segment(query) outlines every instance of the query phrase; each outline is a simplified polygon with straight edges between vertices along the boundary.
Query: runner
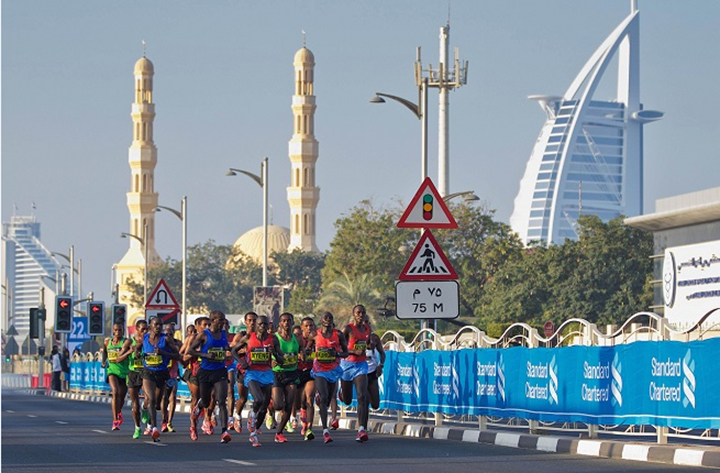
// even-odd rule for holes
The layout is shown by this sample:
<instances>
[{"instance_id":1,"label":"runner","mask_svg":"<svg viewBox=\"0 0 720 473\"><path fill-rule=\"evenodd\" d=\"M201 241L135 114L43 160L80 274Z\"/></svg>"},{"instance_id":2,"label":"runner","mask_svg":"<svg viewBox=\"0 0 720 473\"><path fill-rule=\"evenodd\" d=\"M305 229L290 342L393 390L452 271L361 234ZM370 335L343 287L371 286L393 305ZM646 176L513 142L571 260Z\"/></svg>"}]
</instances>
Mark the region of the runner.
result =
<instances>
[{"instance_id":1,"label":"runner","mask_svg":"<svg viewBox=\"0 0 720 473\"><path fill-rule=\"evenodd\" d=\"M234 430L238 433L242 433L242 412L248 399L248 388L244 383L245 371L238 362L235 373L238 396L235 405L233 416L233 424ZM254 312L247 312L244 317L244 322L246 326L246 330L236 334L233 339L232 347L235 347L244 336L255 331L255 326L258 315ZM241 357L246 355L243 349L240 353Z\"/></svg>"},{"instance_id":2,"label":"runner","mask_svg":"<svg viewBox=\"0 0 720 473\"><path fill-rule=\"evenodd\" d=\"M135 322L135 334L131 339L127 339L124 344L123 351L117 359L129 359L128 373L126 381L130 398L132 403L132 414L135 426L133 437L135 439L142 437L142 430L141 423L146 424L149 419L149 415L146 409L142 408L142 415L140 405L139 394L142 387L142 380L143 360L141 355L136 353L136 346L142 346L143 340L148 328L147 320L140 319Z\"/></svg>"},{"instance_id":3,"label":"runner","mask_svg":"<svg viewBox=\"0 0 720 473\"><path fill-rule=\"evenodd\" d=\"M183 377L187 384L191 395L191 406L197 405L200 395L197 374L200 367L200 362L198 358L194 357L189 354L189 349L197 334L205 330L209 323L209 318L203 316L196 318L193 333L188 329L187 336L180 351L184 363L186 363L185 370ZM193 441L198 439L196 425L190 422L190 436Z\"/></svg>"},{"instance_id":4,"label":"runner","mask_svg":"<svg viewBox=\"0 0 720 473\"><path fill-rule=\"evenodd\" d=\"M259 429L265 418L270 400L274 378L271 368L271 359L274 354L277 363L284 363L284 358L280 350L277 338L268 334L267 330L268 322L267 317L261 316L256 320L255 332L249 333L240 339L238 343L232 350L233 355L245 371L244 382L254 400L252 410L249 415L247 426L250 433L250 441L254 447L259 447L260 443L257 437ZM245 356L239 355L240 350L246 347Z\"/></svg>"},{"instance_id":5,"label":"runner","mask_svg":"<svg viewBox=\"0 0 720 473\"><path fill-rule=\"evenodd\" d=\"M167 383L164 395L162 401L162 417L161 432L176 432L171 422L173 421L176 407L179 370L180 361L171 359L168 368L170 378ZM168 342L174 343L177 351L181 348L181 342L175 338L175 334L176 330L174 321L166 324L164 332Z\"/></svg>"},{"instance_id":6,"label":"runner","mask_svg":"<svg viewBox=\"0 0 720 473\"><path fill-rule=\"evenodd\" d=\"M303 340L303 345L304 359L301 358L298 363L299 380L298 391L295 398L295 408L300 411L299 417L302 429L301 433L306 441L314 440L314 434L311 429L314 421L315 407L314 409L315 382L311 374L315 353L314 339L310 342L310 338L315 336L316 332L316 327L312 317L306 317L302 319L300 326L301 332L300 336Z\"/></svg>"},{"instance_id":7,"label":"runner","mask_svg":"<svg viewBox=\"0 0 720 473\"><path fill-rule=\"evenodd\" d=\"M169 377L167 366L171 358L180 359L173 342L168 342L164 333L162 333L163 323L161 317L155 317L150 320L148 331L143 340L143 344L136 347L136 355L142 353L144 368L142 373L143 385L143 391L148 402L151 430L151 434L154 441L159 441L160 432L157 426L157 414Z\"/></svg>"},{"instance_id":8,"label":"runner","mask_svg":"<svg viewBox=\"0 0 720 473\"><path fill-rule=\"evenodd\" d=\"M276 443L286 443L287 439L283 436L283 429L287 426L295 399L297 387L299 381L298 366L298 358L301 351L301 342L295 336L292 329L294 318L292 314L286 312L280 315L278 330L275 335L277 339L284 362L277 361L277 351L272 364L272 369L274 373L274 382L272 390L273 403L276 410L281 412L281 416L274 439Z\"/></svg>"},{"instance_id":9,"label":"runner","mask_svg":"<svg viewBox=\"0 0 720 473\"><path fill-rule=\"evenodd\" d=\"M341 388L341 399L347 406L352 403L354 386L356 392L358 421L359 428L355 441L362 442L369 440L366 430L369 415L368 402L368 364L366 360L366 352L371 331L369 326L365 322L367 316L365 306L357 305L353 309L353 319L354 323L350 323L344 328L343 333L348 340L349 355L339 363L343 369Z\"/></svg>"},{"instance_id":10,"label":"runner","mask_svg":"<svg viewBox=\"0 0 720 473\"><path fill-rule=\"evenodd\" d=\"M327 419L327 411L331 399L336 396L337 382L344 372L340 366L339 358L345 358L348 354L346 341L344 335L334 328L334 316L329 312L324 312L321 318L321 330L309 338L315 342L315 356L312 373L315 380L315 387L318 394L318 403L323 431L323 439L325 444L333 441L329 433Z\"/></svg>"},{"instance_id":11,"label":"runner","mask_svg":"<svg viewBox=\"0 0 720 473\"><path fill-rule=\"evenodd\" d=\"M111 407L113 419L112 426L112 430L119 430L123 420L121 412L127 391L127 386L126 379L128 375L128 369L129 361L126 354L122 357L127 340L123 335L124 330L122 325L118 323L113 325L113 336L105 339L104 346L101 350L102 356L102 367L106 369L106 382L110 385L112 394L111 403Z\"/></svg>"},{"instance_id":12,"label":"runner","mask_svg":"<svg viewBox=\"0 0 720 473\"><path fill-rule=\"evenodd\" d=\"M366 354L368 365L368 402L370 407L375 410L379 408L379 379L382 375L382 371L386 357L382 342L377 333L371 331ZM366 314L365 322L370 328L369 318Z\"/></svg>"},{"instance_id":13,"label":"runner","mask_svg":"<svg viewBox=\"0 0 720 473\"><path fill-rule=\"evenodd\" d=\"M194 406L191 416L191 424L196 424L200 411L205 407L210 405L210 399L214 392L216 404L218 408L218 422L221 428L221 443L227 443L231 441L231 437L227 430L227 370L225 365L226 353L229 349L229 344L226 331L222 329L226 319L224 313L218 310L210 312L210 327L199 333L190 346L189 354L200 358L200 369L197 375L201 397L198 403Z\"/></svg>"},{"instance_id":14,"label":"runner","mask_svg":"<svg viewBox=\"0 0 720 473\"><path fill-rule=\"evenodd\" d=\"M228 350L226 354L225 363L228 376L228 380L227 399L226 404L228 412L227 430L234 429L233 414L235 403L235 389L236 381L237 361L232 356L228 346ZM226 319L222 329L225 330L229 340L230 338L230 321Z\"/></svg>"}]
</instances>

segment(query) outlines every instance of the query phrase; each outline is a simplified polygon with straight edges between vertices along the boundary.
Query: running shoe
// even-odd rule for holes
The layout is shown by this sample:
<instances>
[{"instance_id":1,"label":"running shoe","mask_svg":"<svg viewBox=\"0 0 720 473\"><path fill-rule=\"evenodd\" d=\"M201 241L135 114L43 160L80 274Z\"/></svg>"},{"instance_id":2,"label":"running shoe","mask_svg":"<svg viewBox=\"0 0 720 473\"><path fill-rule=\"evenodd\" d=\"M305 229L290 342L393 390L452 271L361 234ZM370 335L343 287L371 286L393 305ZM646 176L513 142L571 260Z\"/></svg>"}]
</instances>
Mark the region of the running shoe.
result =
<instances>
[{"instance_id":1,"label":"running shoe","mask_svg":"<svg viewBox=\"0 0 720 473\"><path fill-rule=\"evenodd\" d=\"M356 441L361 443L369 440L369 438L365 430L359 430L356 437Z\"/></svg>"},{"instance_id":2,"label":"running shoe","mask_svg":"<svg viewBox=\"0 0 720 473\"><path fill-rule=\"evenodd\" d=\"M221 443L228 443L231 441L231 437L229 433L226 431L222 433L221 438Z\"/></svg>"},{"instance_id":3,"label":"running shoe","mask_svg":"<svg viewBox=\"0 0 720 473\"><path fill-rule=\"evenodd\" d=\"M147 424L146 427L143 432L143 435L148 436L150 435L152 429L151 428L150 424Z\"/></svg>"},{"instance_id":4,"label":"running shoe","mask_svg":"<svg viewBox=\"0 0 720 473\"><path fill-rule=\"evenodd\" d=\"M337 418L333 418L331 422L331 430L337 430L339 427L339 422Z\"/></svg>"},{"instance_id":5,"label":"running shoe","mask_svg":"<svg viewBox=\"0 0 720 473\"><path fill-rule=\"evenodd\" d=\"M176 432L176 431L170 422L169 424L168 422L167 427L168 432L172 433Z\"/></svg>"},{"instance_id":6,"label":"running shoe","mask_svg":"<svg viewBox=\"0 0 720 473\"><path fill-rule=\"evenodd\" d=\"M300 420L302 423L306 423L307 421L307 410L303 408L300 411Z\"/></svg>"},{"instance_id":7,"label":"running shoe","mask_svg":"<svg viewBox=\"0 0 720 473\"><path fill-rule=\"evenodd\" d=\"M233 419L233 426L234 430L238 433L242 433L242 421L240 417L236 416Z\"/></svg>"},{"instance_id":8,"label":"running shoe","mask_svg":"<svg viewBox=\"0 0 720 473\"><path fill-rule=\"evenodd\" d=\"M147 424L149 421L149 413L147 409L142 409L141 413L141 417L142 423Z\"/></svg>"},{"instance_id":9,"label":"running shoe","mask_svg":"<svg viewBox=\"0 0 720 473\"><path fill-rule=\"evenodd\" d=\"M214 428L211 422L209 422L207 418L206 418L202 425L202 430L204 434L209 435L213 435L214 433Z\"/></svg>"},{"instance_id":10,"label":"running shoe","mask_svg":"<svg viewBox=\"0 0 720 473\"><path fill-rule=\"evenodd\" d=\"M290 424L293 429L294 430L298 428L299 424L298 419L295 417L293 417L290 423Z\"/></svg>"},{"instance_id":11,"label":"running shoe","mask_svg":"<svg viewBox=\"0 0 720 473\"><path fill-rule=\"evenodd\" d=\"M161 431L164 432L168 432L168 427L167 423L163 422L161 427Z\"/></svg>"},{"instance_id":12,"label":"running shoe","mask_svg":"<svg viewBox=\"0 0 720 473\"><path fill-rule=\"evenodd\" d=\"M133 439L139 439L142 435L142 430L140 427L136 427L134 430Z\"/></svg>"},{"instance_id":13,"label":"running shoe","mask_svg":"<svg viewBox=\"0 0 720 473\"><path fill-rule=\"evenodd\" d=\"M323 442L326 444L332 442L333 440L328 432L324 432L323 437Z\"/></svg>"},{"instance_id":14,"label":"running shoe","mask_svg":"<svg viewBox=\"0 0 720 473\"><path fill-rule=\"evenodd\" d=\"M118 423L118 427L120 425L122 425L123 421L123 417L121 412L119 412L117 416Z\"/></svg>"},{"instance_id":15,"label":"running shoe","mask_svg":"<svg viewBox=\"0 0 720 473\"><path fill-rule=\"evenodd\" d=\"M295 428L293 427L292 422L288 422L285 426L285 430L289 433L293 433L295 432ZM297 422L295 422L295 427L297 427Z\"/></svg>"},{"instance_id":16,"label":"running shoe","mask_svg":"<svg viewBox=\"0 0 720 473\"><path fill-rule=\"evenodd\" d=\"M218 423L217 421L217 417L214 412L211 417L211 423L213 427L217 427Z\"/></svg>"},{"instance_id":17,"label":"running shoe","mask_svg":"<svg viewBox=\"0 0 720 473\"><path fill-rule=\"evenodd\" d=\"M308 431L308 426L306 422L302 422L301 435L304 436L305 436L307 431Z\"/></svg>"},{"instance_id":18,"label":"running shoe","mask_svg":"<svg viewBox=\"0 0 720 473\"><path fill-rule=\"evenodd\" d=\"M230 430L234 428L234 420L231 418L229 418L227 424L227 430Z\"/></svg>"},{"instance_id":19,"label":"running shoe","mask_svg":"<svg viewBox=\"0 0 720 473\"><path fill-rule=\"evenodd\" d=\"M248 430L251 434L256 431L255 430L255 415L254 411L250 411L249 416L248 414L247 426Z\"/></svg>"},{"instance_id":20,"label":"running shoe","mask_svg":"<svg viewBox=\"0 0 720 473\"><path fill-rule=\"evenodd\" d=\"M112 427L111 429L112 431L119 430L119 421L115 420L112 423Z\"/></svg>"},{"instance_id":21,"label":"running shoe","mask_svg":"<svg viewBox=\"0 0 720 473\"><path fill-rule=\"evenodd\" d=\"M268 430L270 431L276 428L277 424L273 416L268 415L265 424Z\"/></svg>"},{"instance_id":22,"label":"running shoe","mask_svg":"<svg viewBox=\"0 0 720 473\"><path fill-rule=\"evenodd\" d=\"M251 433L249 437L249 441L250 441L253 447L260 447L261 445L255 433Z\"/></svg>"},{"instance_id":23,"label":"running shoe","mask_svg":"<svg viewBox=\"0 0 720 473\"><path fill-rule=\"evenodd\" d=\"M309 429L307 429L304 435L304 437L305 441L309 441L314 439L315 437L313 432Z\"/></svg>"},{"instance_id":24,"label":"running shoe","mask_svg":"<svg viewBox=\"0 0 720 473\"><path fill-rule=\"evenodd\" d=\"M288 440L284 436L282 433L277 433L274 438L274 441L277 443L287 443Z\"/></svg>"},{"instance_id":25,"label":"running shoe","mask_svg":"<svg viewBox=\"0 0 720 473\"><path fill-rule=\"evenodd\" d=\"M159 441L160 433L157 428L158 427L154 427L152 430L152 438L154 442L158 442Z\"/></svg>"},{"instance_id":26,"label":"running shoe","mask_svg":"<svg viewBox=\"0 0 720 473\"><path fill-rule=\"evenodd\" d=\"M196 427L192 426L190 428L190 436L191 440L196 441L198 438Z\"/></svg>"}]
</instances>

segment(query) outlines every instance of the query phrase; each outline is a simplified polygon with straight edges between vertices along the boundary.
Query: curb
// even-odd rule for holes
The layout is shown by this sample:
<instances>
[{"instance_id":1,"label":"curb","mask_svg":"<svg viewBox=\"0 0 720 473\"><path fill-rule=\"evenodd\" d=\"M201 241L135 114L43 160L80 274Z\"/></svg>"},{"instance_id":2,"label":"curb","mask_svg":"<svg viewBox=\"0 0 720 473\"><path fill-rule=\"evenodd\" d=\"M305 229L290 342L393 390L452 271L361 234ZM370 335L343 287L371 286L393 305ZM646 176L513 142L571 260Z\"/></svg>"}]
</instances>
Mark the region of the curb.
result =
<instances>
[{"instance_id":1,"label":"curb","mask_svg":"<svg viewBox=\"0 0 720 473\"><path fill-rule=\"evenodd\" d=\"M661 445L648 443L579 439L564 437L526 434L465 428L452 428L410 423L389 422L370 420L368 428L369 432L418 438L430 438L438 440L452 440L542 451L552 453L574 454L595 457L701 467L720 468L720 448ZM110 395L95 395L50 391L50 397L109 404L111 399ZM358 421L353 418L340 418L340 427L349 430L356 430ZM175 411L189 413L191 407L185 402L179 402ZM45 389L30 389L21 391L27 394L44 395ZM131 402L127 400L126 405L131 407Z\"/></svg>"}]
</instances>

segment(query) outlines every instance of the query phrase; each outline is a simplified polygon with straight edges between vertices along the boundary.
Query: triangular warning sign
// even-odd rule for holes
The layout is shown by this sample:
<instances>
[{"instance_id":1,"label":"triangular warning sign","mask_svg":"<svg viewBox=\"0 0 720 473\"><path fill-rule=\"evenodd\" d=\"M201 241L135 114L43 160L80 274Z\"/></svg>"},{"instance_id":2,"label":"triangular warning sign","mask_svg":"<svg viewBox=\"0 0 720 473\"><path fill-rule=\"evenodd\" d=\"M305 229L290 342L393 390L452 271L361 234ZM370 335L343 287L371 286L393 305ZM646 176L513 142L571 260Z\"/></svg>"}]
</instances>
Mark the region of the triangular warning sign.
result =
<instances>
[{"instance_id":1,"label":"triangular warning sign","mask_svg":"<svg viewBox=\"0 0 720 473\"><path fill-rule=\"evenodd\" d=\"M145 309L179 309L180 307L177 301L162 277L155 288L151 293L146 302Z\"/></svg>"},{"instance_id":2,"label":"triangular warning sign","mask_svg":"<svg viewBox=\"0 0 720 473\"><path fill-rule=\"evenodd\" d=\"M400 228L458 228L457 223L429 177L423 181L423 182L408 206L397 225Z\"/></svg>"},{"instance_id":3,"label":"triangular warning sign","mask_svg":"<svg viewBox=\"0 0 720 473\"><path fill-rule=\"evenodd\" d=\"M428 230L423 233L417 245L398 278L403 281L412 280L449 280L458 279L457 274L451 265L446 256L439 246L432 233Z\"/></svg>"}]
</instances>

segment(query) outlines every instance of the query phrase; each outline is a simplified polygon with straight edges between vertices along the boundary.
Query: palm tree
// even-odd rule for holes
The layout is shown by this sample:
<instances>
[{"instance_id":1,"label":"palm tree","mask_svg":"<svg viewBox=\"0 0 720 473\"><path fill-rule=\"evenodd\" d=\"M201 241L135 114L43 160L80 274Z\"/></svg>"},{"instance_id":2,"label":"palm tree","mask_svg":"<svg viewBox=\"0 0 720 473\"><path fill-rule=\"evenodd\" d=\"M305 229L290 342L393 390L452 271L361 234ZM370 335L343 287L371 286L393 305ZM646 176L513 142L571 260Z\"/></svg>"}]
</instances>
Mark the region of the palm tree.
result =
<instances>
[{"instance_id":1,"label":"palm tree","mask_svg":"<svg viewBox=\"0 0 720 473\"><path fill-rule=\"evenodd\" d=\"M321 310L327 310L333 313L336 321L336 325L341 326L346 322L349 321L352 314L352 309L356 304L361 304L368 308L381 307L385 300L377 289L378 285L372 275L366 273L359 276L353 280L347 273L343 272L342 276L330 283L324 291L322 296L318 302L318 305Z\"/></svg>"}]
</instances>

